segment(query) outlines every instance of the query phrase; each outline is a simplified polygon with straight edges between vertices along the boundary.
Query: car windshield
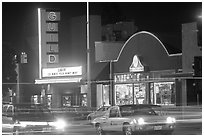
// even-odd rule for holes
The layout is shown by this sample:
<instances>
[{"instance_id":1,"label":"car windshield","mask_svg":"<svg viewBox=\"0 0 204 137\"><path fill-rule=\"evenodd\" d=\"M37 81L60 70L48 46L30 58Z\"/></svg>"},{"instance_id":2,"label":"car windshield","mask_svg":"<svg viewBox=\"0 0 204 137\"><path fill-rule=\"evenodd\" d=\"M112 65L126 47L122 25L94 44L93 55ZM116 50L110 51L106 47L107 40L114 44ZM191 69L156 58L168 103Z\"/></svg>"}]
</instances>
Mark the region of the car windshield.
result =
<instances>
[{"instance_id":1,"label":"car windshield","mask_svg":"<svg viewBox=\"0 0 204 137\"><path fill-rule=\"evenodd\" d=\"M97 111L104 111L109 110L107 109L111 106L104 106L99 108L98 107Z\"/></svg>"},{"instance_id":2,"label":"car windshield","mask_svg":"<svg viewBox=\"0 0 204 137\"><path fill-rule=\"evenodd\" d=\"M125 107L120 107L120 110L122 117L127 116L142 115L157 115L157 114L152 108L147 106L143 107L128 106L123 106Z\"/></svg>"}]
</instances>

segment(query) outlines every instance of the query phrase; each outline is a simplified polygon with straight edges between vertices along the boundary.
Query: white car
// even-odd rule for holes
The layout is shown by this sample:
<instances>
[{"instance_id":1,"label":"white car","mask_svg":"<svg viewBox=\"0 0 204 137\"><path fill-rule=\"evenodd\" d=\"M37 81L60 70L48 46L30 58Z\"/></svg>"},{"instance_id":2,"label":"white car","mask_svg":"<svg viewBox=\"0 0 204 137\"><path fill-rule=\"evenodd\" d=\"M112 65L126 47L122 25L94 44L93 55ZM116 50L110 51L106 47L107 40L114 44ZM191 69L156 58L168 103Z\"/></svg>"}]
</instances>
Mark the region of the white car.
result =
<instances>
[{"instance_id":1,"label":"white car","mask_svg":"<svg viewBox=\"0 0 204 137\"><path fill-rule=\"evenodd\" d=\"M101 134L105 134L107 132L112 132L114 131L123 133L126 135L130 135L136 133L147 133L151 132L156 133L170 134L174 131L176 121L175 118L167 115L158 114L158 110L162 107L155 105L151 105L141 104L139 105L131 105L113 106L109 108L104 116L96 118L92 121L92 123L96 129L97 133L101 135Z\"/></svg>"},{"instance_id":2,"label":"white car","mask_svg":"<svg viewBox=\"0 0 204 137\"><path fill-rule=\"evenodd\" d=\"M101 106L103 107L99 107L95 112L88 114L87 119L90 123L93 119L94 119L98 117L100 117L104 115L110 106Z\"/></svg>"}]
</instances>

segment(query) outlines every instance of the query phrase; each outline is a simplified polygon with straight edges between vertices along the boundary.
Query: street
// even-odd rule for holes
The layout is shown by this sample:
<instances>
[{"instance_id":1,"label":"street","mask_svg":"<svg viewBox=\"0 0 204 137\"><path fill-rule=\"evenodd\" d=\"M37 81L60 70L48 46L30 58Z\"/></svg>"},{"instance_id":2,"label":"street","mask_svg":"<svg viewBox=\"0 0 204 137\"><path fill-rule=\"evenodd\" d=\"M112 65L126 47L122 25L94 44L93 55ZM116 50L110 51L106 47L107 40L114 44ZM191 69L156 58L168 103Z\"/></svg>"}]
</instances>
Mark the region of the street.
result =
<instances>
[{"instance_id":1,"label":"street","mask_svg":"<svg viewBox=\"0 0 204 137\"><path fill-rule=\"evenodd\" d=\"M173 135L202 135L202 123L201 118L200 120L192 121L187 121L179 122L176 124L176 128L172 134ZM74 121L71 123L69 125L66 129L65 133L63 134L68 135L97 135L97 134L94 127L87 122L89 121L83 120L79 121ZM119 135L122 133L108 133L108 135L112 135L119 134ZM9 133L10 135L13 133Z\"/></svg>"},{"instance_id":2,"label":"street","mask_svg":"<svg viewBox=\"0 0 204 137\"><path fill-rule=\"evenodd\" d=\"M173 135L202 135L202 121L198 122L185 122L177 123L176 128L172 134ZM86 124L81 124L83 123L87 123L83 121L83 122L73 125L73 127L69 127L66 132L65 134L70 135L97 135L95 129L92 125ZM108 135L112 135L119 134L121 133L108 133Z\"/></svg>"}]
</instances>

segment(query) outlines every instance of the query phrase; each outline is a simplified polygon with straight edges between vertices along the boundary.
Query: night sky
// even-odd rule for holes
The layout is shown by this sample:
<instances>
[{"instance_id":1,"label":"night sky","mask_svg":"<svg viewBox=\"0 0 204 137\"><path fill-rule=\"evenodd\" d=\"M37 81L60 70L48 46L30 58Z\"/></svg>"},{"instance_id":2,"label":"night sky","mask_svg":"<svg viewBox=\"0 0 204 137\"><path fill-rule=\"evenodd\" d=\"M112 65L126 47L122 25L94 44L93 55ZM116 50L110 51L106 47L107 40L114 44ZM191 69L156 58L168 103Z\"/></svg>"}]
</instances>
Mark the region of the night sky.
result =
<instances>
[{"instance_id":1,"label":"night sky","mask_svg":"<svg viewBox=\"0 0 204 137\"><path fill-rule=\"evenodd\" d=\"M83 2L77 3L73 3L69 2L65 3L61 2L51 2L53 3L46 2L42 3L24 2L3 2L2 7L2 28L3 34L2 32L3 38L3 42L8 43L14 43L18 44L14 46L21 46L22 42L25 37L36 36L38 35L37 20L37 8L41 8L52 9L60 10L62 18L61 17L61 22L66 23L69 18L76 16L86 15L86 2L82 3Z\"/></svg>"},{"instance_id":2,"label":"night sky","mask_svg":"<svg viewBox=\"0 0 204 137\"><path fill-rule=\"evenodd\" d=\"M157 32L172 33L181 32L181 24L195 21L199 21L198 16L201 15L202 6L201 2L153 2L118 2L90 2L90 14L95 15L101 15L102 25L113 23L120 21L134 21L136 26L138 26L139 30L146 30L152 32ZM67 2L57 2L51 3L47 2L41 3L36 3L28 2L30 3L16 2L3 2L2 7L2 30L3 42L7 42L16 43L16 47L21 45L20 40L21 42L24 36L33 35L37 35L37 31L34 26L38 25L35 23L37 19L36 16L38 7L45 8L60 9L62 16L65 14L67 18L82 15L86 15L86 3L79 2L75 3ZM64 20L66 23L66 19L62 18Z\"/></svg>"},{"instance_id":3,"label":"night sky","mask_svg":"<svg viewBox=\"0 0 204 137\"><path fill-rule=\"evenodd\" d=\"M182 23L186 23L198 20L197 15L201 15L201 11L202 7L201 3L191 2L137 2L124 2L116 3L110 2L112 3L91 3L91 8L90 6L91 13L95 13L103 15L102 16L102 24L113 23L119 21L125 21L123 20L131 21L135 21L135 24L142 30L169 32L174 31L181 31L179 30L178 30L181 26Z\"/></svg>"}]
</instances>

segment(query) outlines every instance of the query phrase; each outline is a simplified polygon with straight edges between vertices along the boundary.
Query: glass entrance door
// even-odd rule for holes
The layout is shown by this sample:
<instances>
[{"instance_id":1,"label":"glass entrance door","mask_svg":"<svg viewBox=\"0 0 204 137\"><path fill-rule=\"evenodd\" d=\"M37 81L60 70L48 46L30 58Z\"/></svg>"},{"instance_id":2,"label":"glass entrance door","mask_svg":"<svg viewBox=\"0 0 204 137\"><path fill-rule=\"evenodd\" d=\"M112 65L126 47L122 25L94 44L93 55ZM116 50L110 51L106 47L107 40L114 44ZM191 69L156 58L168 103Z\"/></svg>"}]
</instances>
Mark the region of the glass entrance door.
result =
<instances>
[{"instance_id":1,"label":"glass entrance door","mask_svg":"<svg viewBox=\"0 0 204 137\"><path fill-rule=\"evenodd\" d=\"M145 104L146 102L146 84L144 83L136 83L138 84L134 84L134 104Z\"/></svg>"}]
</instances>

